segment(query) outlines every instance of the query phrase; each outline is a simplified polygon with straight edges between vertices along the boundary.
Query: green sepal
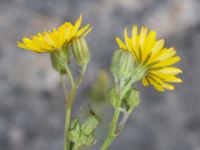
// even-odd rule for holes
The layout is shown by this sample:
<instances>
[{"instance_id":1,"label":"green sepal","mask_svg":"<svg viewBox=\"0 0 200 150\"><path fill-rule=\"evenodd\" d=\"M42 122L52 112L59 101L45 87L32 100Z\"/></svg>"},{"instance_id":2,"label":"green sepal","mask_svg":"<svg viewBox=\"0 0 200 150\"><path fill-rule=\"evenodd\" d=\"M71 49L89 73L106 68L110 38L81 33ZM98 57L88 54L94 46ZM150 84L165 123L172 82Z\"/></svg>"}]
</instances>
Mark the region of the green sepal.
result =
<instances>
[{"instance_id":1,"label":"green sepal","mask_svg":"<svg viewBox=\"0 0 200 150\"><path fill-rule=\"evenodd\" d=\"M87 42L86 41L83 37L79 37L81 38L76 38L72 40L71 49L76 62L79 65L84 65L88 64L88 63L90 60L90 53Z\"/></svg>"},{"instance_id":2,"label":"green sepal","mask_svg":"<svg viewBox=\"0 0 200 150\"><path fill-rule=\"evenodd\" d=\"M118 103L115 92L116 92L114 88L110 88L112 89L109 89L109 98L111 103L114 108L117 108L118 107Z\"/></svg>"},{"instance_id":3,"label":"green sepal","mask_svg":"<svg viewBox=\"0 0 200 150\"><path fill-rule=\"evenodd\" d=\"M131 90L127 92L125 99L125 103L127 103L124 105L128 106L126 108L128 112L132 112L133 109L138 106L140 102L139 91L135 89L131 89Z\"/></svg>"},{"instance_id":4,"label":"green sepal","mask_svg":"<svg viewBox=\"0 0 200 150\"><path fill-rule=\"evenodd\" d=\"M61 50L57 50L57 51L50 54L52 65L55 70L62 74L66 74L66 67L68 67L69 62L70 54L68 50L69 49L59 49Z\"/></svg>"},{"instance_id":5,"label":"green sepal","mask_svg":"<svg viewBox=\"0 0 200 150\"><path fill-rule=\"evenodd\" d=\"M128 78L132 75L134 68L134 59L133 54L127 51L125 51L121 49L117 49L114 54L112 59L111 70L111 71L113 75L114 76L119 79L124 79Z\"/></svg>"}]
</instances>

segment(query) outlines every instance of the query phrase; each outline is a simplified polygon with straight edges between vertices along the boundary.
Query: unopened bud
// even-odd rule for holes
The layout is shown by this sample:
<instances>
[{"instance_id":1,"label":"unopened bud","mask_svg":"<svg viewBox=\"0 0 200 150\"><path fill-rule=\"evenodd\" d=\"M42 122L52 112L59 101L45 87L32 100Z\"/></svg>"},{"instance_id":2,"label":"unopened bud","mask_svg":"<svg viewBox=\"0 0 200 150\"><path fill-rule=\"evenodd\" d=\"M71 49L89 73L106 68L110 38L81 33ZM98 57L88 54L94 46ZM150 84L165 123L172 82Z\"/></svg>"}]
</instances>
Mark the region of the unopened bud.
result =
<instances>
[{"instance_id":1,"label":"unopened bud","mask_svg":"<svg viewBox=\"0 0 200 150\"><path fill-rule=\"evenodd\" d=\"M78 65L83 65L88 64L88 63L90 59L90 54L88 46L86 40L82 37L74 39L72 41L72 52L74 56L75 60Z\"/></svg>"},{"instance_id":2,"label":"unopened bud","mask_svg":"<svg viewBox=\"0 0 200 150\"><path fill-rule=\"evenodd\" d=\"M79 142L80 137L81 135L79 131L78 133L78 131L74 129L75 130L70 130L68 134L69 140L75 143Z\"/></svg>"},{"instance_id":3,"label":"unopened bud","mask_svg":"<svg viewBox=\"0 0 200 150\"><path fill-rule=\"evenodd\" d=\"M77 118L73 118L70 124L70 127L68 135L70 141L75 142L73 143L77 143L79 141L81 133L81 126L80 122Z\"/></svg>"},{"instance_id":4,"label":"unopened bud","mask_svg":"<svg viewBox=\"0 0 200 150\"><path fill-rule=\"evenodd\" d=\"M73 129L80 130L81 127L79 126L81 126L80 122L77 118L73 118L71 121L70 125L70 129Z\"/></svg>"},{"instance_id":5,"label":"unopened bud","mask_svg":"<svg viewBox=\"0 0 200 150\"><path fill-rule=\"evenodd\" d=\"M115 88L111 88L110 90L109 88L109 98L113 107L116 108L118 107L118 103L119 103L117 100L116 96L115 92L116 94Z\"/></svg>"},{"instance_id":6,"label":"unopened bud","mask_svg":"<svg viewBox=\"0 0 200 150\"><path fill-rule=\"evenodd\" d=\"M136 89L132 89L127 93L126 98L126 102L128 107L128 111L131 111L132 110L139 105L140 101L139 95L139 91L135 90Z\"/></svg>"},{"instance_id":7,"label":"unopened bud","mask_svg":"<svg viewBox=\"0 0 200 150\"><path fill-rule=\"evenodd\" d=\"M81 127L83 134L88 135L90 134L94 131L97 126L99 122L99 121L96 116L92 115L90 115L82 125L82 129Z\"/></svg>"},{"instance_id":8,"label":"unopened bud","mask_svg":"<svg viewBox=\"0 0 200 150\"><path fill-rule=\"evenodd\" d=\"M132 54L131 52L130 54L130 52L119 49L115 51L112 61L111 67L111 71L113 75L120 79L122 79L130 77L134 69L134 58Z\"/></svg>"},{"instance_id":9,"label":"unopened bud","mask_svg":"<svg viewBox=\"0 0 200 150\"><path fill-rule=\"evenodd\" d=\"M92 135L85 136L87 135L81 135L80 140L81 145L90 146L96 143L96 139L94 135L90 134Z\"/></svg>"}]
</instances>

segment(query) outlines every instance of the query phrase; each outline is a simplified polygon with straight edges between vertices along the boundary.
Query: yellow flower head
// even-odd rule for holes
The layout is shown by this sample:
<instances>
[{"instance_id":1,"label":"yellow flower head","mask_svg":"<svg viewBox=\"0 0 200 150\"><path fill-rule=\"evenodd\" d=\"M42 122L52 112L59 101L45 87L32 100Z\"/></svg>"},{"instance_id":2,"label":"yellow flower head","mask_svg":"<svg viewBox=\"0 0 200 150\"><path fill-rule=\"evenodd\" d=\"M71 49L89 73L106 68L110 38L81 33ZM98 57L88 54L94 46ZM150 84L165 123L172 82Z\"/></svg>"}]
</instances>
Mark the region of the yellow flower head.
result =
<instances>
[{"instance_id":1,"label":"yellow flower head","mask_svg":"<svg viewBox=\"0 0 200 150\"><path fill-rule=\"evenodd\" d=\"M116 41L118 45L122 50L129 51L132 53L135 60L136 66L141 67L147 70L142 80L144 86L148 86L149 84L153 85L153 87L159 91L164 91L165 89L172 90L174 89L174 86L169 83L178 83L183 81L181 79L176 77L177 74L182 73L182 70L171 66L179 61L180 61L180 57L176 56L175 57L176 51L174 48L165 48L164 45L164 41L163 39L159 40L156 40L156 31L150 31L149 33L147 27L142 27L139 33L138 32L138 28L135 24L132 28L132 35L130 38L128 35L126 27L124 31L124 36L125 42L123 42L120 38L116 37Z\"/></svg>"},{"instance_id":2,"label":"yellow flower head","mask_svg":"<svg viewBox=\"0 0 200 150\"><path fill-rule=\"evenodd\" d=\"M18 47L32 51L40 53L47 52L54 52L63 48L63 47L68 45L69 43L73 38L82 37L86 36L91 30L91 28L89 24L80 29L79 28L82 22L82 17L81 15L77 21L76 21L74 25L73 26L70 22L66 22L58 28L59 29L54 28L50 31L46 31L33 36L30 37L32 38L26 38L28 37L23 38L23 42L18 42Z\"/></svg>"}]
</instances>

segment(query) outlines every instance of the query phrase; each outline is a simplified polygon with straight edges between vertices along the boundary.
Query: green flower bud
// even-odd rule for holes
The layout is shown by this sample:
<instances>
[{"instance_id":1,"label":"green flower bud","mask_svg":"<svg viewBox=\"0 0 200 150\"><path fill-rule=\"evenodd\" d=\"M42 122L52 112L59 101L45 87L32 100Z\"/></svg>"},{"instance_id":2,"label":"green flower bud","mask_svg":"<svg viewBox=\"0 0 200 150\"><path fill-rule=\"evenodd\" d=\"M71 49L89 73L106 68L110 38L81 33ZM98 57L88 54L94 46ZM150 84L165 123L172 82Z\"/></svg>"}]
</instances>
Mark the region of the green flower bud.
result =
<instances>
[{"instance_id":1,"label":"green flower bud","mask_svg":"<svg viewBox=\"0 0 200 150\"><path fill-rule=\"evenodd\" d=\"M80 122L77 118L73 118L70 124L70 129L68 134L69 140L75 143L77 143L79 141L81 133L81 126Z\"/></svg>"},{"instance_id":2,"label":"green flower bud","mask_svg":"<svg viewBox=\"0 0 200 150\"><path fill-rule=\"evenodd\" d=\"M82 133L86 135L88 135L92 133L94 131L97 126L99 122L99 121L96 116L92 115L90 115L82 125L81 130Z\"/></svg>"},{"instance_id":3,"label":"green flower bud","mask_svg":"<svg viewBox=\"0 0 200 150\"><path fill-rule=\"evenodd\" d=\"M66 67L68 67L69 61L69 51L64 49L60 50L59 50L50 54L51 58L52 65L55 70L62 74L66 74Z\"/></svg>"},{"instance_id":4,"label":"green flower bud","mask_svg":"<svg viewBox=\"0 0 200 150\"><path fill-rule=\"evenodd\" d=\"M96 143L96 139L94 135L90 135L86 136L85 135L81 135L80 140L81 145L90 146Z\"/></svg>"},{"instance_id":5,"label":"green flower bud","mask_svg":"<svg viewBox=\"0 0 200 150\"><path fill-rule=\"evenodd\" d=\"M134 68L134 58L132 54L130 52L119 49L115 51L112 61L111 67L111 71L113 75L114 76L118 78L119 79L125 79L129 77L130 77L133 72Z\"/></svg>"},{"instance_id":6,"label":"green flower bud","mask_svg":"<svg viewBox=\"0 0 200 150\"><path fill-rule=\"evenodd\" d=\"M81 134L80 132L75 129L74 130L70 130L68 134L69 140L75 143L79 142L79 141Z\"/></svg>"},{"instance_id":7,"label":"green flower bud","mask_svg":"<svg viewBox=\"0 0 200 150\"><path fill-rule=\"evenodd\" d=\"M112 87L109 91L109 98L113 107L116 108L118 107L118 102L116 96L114 87L113 89Z\"/></svg>"},{"instance_id":8,"label":"green flower bud","mask_svg":"<svg viewBox=\"0 0 200 150\"><path fill-rule=\"evenodd\" d=\"M128 110L129 112L133 110L133 109L139 105L140 101L139 95L139 91L135 90L136 89L132 89L127 93L126 98L126 105L128 106Z\"/></svg>"},{"instance_id":9,"label":"green flower bud","mask_svg":"<svg viewBox=\"0 0 200 150\"><path fill-rule=\"evenodd\" d=\"M80 125L81 127L80 122L77 118L73 118L71 121L70 125L70 129L75 129L80 131L80 127L81 129Z\"/></svg>"},{"instance_id":10,"label":"green flower bud","mask_svg":"<svg viewBox=\"0 0 200 150\"><path fill-rule=\"evenodd\" d=\"M86 40L82 37L74 39L72 41L72 52L74 56L75 60L78 65L83 65L88 64L88 63L90 59L90 54L88 46Z\"/></svg>"}]
</instances>

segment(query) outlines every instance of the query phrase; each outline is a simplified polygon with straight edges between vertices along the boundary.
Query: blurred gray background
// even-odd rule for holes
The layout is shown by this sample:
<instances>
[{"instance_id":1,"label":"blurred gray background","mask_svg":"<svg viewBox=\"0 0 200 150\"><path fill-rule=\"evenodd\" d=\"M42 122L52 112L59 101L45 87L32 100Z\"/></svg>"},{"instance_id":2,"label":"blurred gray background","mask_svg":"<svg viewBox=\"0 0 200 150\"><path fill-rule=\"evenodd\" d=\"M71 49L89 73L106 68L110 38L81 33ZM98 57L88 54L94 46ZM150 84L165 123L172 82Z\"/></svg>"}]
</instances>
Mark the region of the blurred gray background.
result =
<instances>
[{"instance_id":1,"label":"blurred gray background","mask_svg":"<svg viewBox=\"0 0 200 150\"><path fill-rule=\"evenodd\" d=\"M90 46L92 57L88 70L87 75L76 97L76 107L73 115L79 114L79 106L84 104L88 99L88 94L98 75L98 70L107 70L109 73L109 66L112 54L114 50L117 46L114 39L116 35L122 37L124 26L130 27L132 24L145 25L158 32L158 37L162 37L166 39L166 44L168 47L173 46L177 49L177 54L181 56L182 60L178 65L185 73L179 76L184 80L184 84L177 84L175 90L162 93L156 91L150 87L144 87L138 84L138 88L141 89L141 95L142 102L131 117L126 127L110 148L110 150L200 150L200 78L200 58L200 0L0 0L0 150L63 150L63 133L65 112L65 108L63 104L63 96L59 84L59 78L57 74L51 67L49 56L45 54L40 55L17 48L16 42L25 36L46 30L56 27L65 21L74 21L79 17L80 13L84 16L84 23L89 22L93 28L87 39ZM97 135L104 138L107 134L108 124L105 120L100 125L102 131L98 131ZM112 112L112 108L108 105L105 112L107 121L111 118ZM101 137L97 144L91 148L97 150L102 142Z\"/></svg>"}]
</instances>

